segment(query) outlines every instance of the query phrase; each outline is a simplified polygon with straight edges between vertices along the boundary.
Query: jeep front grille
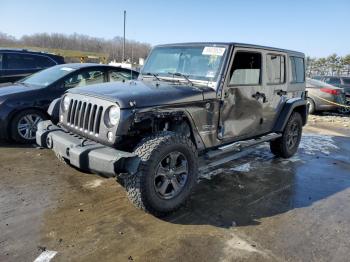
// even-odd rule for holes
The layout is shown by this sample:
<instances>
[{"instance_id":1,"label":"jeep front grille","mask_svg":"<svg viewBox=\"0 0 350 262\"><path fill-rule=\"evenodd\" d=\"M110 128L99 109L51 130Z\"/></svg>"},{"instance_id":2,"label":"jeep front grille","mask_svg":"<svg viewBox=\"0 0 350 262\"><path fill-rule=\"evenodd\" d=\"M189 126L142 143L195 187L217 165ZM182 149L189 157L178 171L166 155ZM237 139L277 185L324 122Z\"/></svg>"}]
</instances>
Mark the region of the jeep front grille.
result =
<instances>
[{"instance_id":1,"label":"jeep front grille","mask_svg":"<svg viewBox=\"0 0 350 262\"><path fill-rule=\"evenodd\" d=\"M98 136L100 129L101 120L103 111L103 107L98 105L73 99L71 99L69 107L67 114L67 125L71 127L92 135Z\"/></svg>"}]
</instances>

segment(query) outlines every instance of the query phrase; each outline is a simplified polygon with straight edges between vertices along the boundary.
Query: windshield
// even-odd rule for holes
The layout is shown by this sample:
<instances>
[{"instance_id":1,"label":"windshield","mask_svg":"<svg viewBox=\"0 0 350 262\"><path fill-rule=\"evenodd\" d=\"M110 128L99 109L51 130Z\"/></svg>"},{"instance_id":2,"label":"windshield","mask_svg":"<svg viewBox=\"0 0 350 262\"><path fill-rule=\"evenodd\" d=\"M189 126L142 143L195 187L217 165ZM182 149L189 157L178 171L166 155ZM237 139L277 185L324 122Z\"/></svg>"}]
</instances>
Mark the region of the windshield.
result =
<instances>
[{"instance_id":1,"label":"windshield","mask_svg":"<svg viewBox=\"0 0 350 262\"><path fill-rule=\"evenodd\" d=\"M25 84L42 88L46 87L56 81L74 71L76 70L67 66L63 66L59 65L61 66L55 66L38 72L27 77L20 81L18 82Z\"/></svg>"},{"instance_id":2,"label":"windshield","mask_svg":"<svg viewBox=\"0 0 350 262\"><path fill-rule=\"evenodd\" d=\"M180 76L182 75L188 78L189 80L194 81L216 82L221 68L226 50L226 46L215 46L197 45L195 46L174 46L158 47L154 48L142 70L142 75L155 75L159 77L169 77L179 79L186 82L186 78Z\"/></svg>"}]
</instances>

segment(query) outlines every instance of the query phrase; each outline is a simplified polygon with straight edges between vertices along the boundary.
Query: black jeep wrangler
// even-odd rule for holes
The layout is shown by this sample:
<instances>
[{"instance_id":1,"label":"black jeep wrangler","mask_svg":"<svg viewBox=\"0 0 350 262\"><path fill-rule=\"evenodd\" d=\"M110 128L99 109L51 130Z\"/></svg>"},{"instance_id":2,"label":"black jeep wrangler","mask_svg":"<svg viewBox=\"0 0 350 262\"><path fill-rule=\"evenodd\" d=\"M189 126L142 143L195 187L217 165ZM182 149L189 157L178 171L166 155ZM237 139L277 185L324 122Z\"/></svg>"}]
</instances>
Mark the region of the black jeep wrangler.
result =
<instances>
[{"instance_id":1,"label":"black jeep wrangler","mask_svg":"<svg viewBox=\"0 0 350 262\"><path fill-rule=\"evenodd\" d=\"M115 176L121 180L131 201L138 207L157 215L165 214L175 210L188 198L197 180L198 174L241 156L247 149L252 150L253 146L268 141L274 155L286 158L292 156L297 150L301 138L303 125L307 122L307 108L305 88L304 54L297 52L267 47L234 43L187 43L156 46L149 56L137 81L131 81L123 83L109 83L71 89L59 100L53 101L48 113L59 112L57 126L48 120L39 124L36 140L40 146L53 149L59 158L80 169L108 176Z\"/></svg>"}]
</instances>

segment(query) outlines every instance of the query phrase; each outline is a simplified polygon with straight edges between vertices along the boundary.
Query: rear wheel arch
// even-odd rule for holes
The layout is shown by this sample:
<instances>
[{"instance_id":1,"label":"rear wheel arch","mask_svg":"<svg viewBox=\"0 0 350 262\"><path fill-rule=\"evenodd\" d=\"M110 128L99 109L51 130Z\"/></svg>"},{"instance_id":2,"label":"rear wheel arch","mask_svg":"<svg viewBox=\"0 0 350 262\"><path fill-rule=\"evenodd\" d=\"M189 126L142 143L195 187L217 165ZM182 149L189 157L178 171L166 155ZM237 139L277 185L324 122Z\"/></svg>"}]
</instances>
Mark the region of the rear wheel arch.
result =
<instances>
[{"instance_id":1,"label":"rear wheel arch","mask_svg":"<svg viewBox=\"0 0 350 262\"><path fill-rule=\"evenodd\" d=\"M297 112L301 115L303 126L307 123L308 116L308 112L307 101L303 99L291 99L286 102L284 106L280 112L273 129L274 132L283 132L288 121L293 112Z\"/></svg>"},{"instance_id":2,"label":"rear wheel arch","mask_svg":"<svg viewBox=\"0 0 350 262\"><path fill-rule=\"evenodd\" d=\"M307 100L311 101L309 102L312 103L313 107L313 110L310 111L310 110L307 111L311 114L314 113L317 109L317 105L314 99L310 97L307 97Z\"/></svg>"}]
</instances>

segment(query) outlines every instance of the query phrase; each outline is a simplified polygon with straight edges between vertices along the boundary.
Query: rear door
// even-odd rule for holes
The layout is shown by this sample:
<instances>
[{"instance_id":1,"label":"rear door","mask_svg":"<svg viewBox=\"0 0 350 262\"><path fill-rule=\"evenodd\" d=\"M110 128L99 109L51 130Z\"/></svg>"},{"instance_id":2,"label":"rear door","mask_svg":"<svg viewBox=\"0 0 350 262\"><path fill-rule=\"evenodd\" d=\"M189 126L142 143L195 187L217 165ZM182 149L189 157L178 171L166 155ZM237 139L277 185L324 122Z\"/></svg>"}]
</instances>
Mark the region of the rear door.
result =
<instances>
[{"instance_id":1,"label":"rear door","mask_svg":"<svg viewBox=\"0 0 350 262\"><path fill-rule=\"evenodd\" d=\"M285 82L285 55L278 53L270 53L264 50L245 48L235 48L234 53L234 58L230 70L229 81L224 90L223 103L221 108L220 127L220 132L219 139L226 141L239 140L267 133L271 130L286 87Z\"/></svg>"}]
</instances>

